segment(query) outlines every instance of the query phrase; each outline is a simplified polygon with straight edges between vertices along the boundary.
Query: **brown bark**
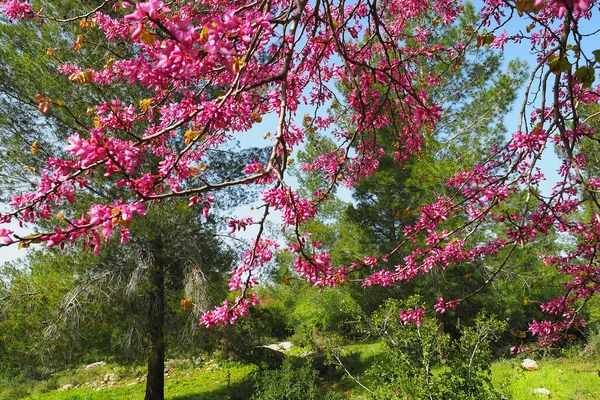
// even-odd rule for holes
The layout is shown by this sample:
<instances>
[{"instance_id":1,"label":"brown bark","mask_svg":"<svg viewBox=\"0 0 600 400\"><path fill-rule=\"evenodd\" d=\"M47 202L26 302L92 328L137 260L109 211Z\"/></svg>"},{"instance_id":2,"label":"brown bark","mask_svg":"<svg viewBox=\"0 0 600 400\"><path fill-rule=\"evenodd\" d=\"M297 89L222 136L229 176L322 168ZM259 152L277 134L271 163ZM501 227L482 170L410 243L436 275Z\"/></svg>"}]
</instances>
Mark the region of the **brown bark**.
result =
<instances>
[{"instance_id":1,"label":"brown bark","mask_svg":"<svg viewBox=\"0 0 600 400\"><path fill-rule=\"evenodd\" d=\"M149 272L150 294L150 305L148 311L150 345L148 349L148 371L147 376L145 400L164 400L164 371L165 351L164 328L165 311L164 308L164 271L161 264L155 260L151 263Z\"/></svg>"}]
</instances>

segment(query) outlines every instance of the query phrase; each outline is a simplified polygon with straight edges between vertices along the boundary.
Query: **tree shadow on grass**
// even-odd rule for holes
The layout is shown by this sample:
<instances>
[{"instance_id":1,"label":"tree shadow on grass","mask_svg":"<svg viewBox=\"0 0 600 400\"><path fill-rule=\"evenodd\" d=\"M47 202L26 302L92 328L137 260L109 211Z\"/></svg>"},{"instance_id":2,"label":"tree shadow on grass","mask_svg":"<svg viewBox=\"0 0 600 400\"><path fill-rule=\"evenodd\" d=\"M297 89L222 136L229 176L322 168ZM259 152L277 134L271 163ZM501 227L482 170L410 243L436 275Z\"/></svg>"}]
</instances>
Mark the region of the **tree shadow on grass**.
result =
<instances>
[{"instance_id":1,"label":"tree shadow on grass","mask_svg":"<svg viewBox=\"0 0 600 400\"><path fill-rule=\"evenodd\" d=\"M254 391L254 379L248 378L236 383L222 386L211 391L202 391L201 393L173 396L175 397L166 396L164 397L170 400L248 400Z\"/></svg>"}]
</instances>

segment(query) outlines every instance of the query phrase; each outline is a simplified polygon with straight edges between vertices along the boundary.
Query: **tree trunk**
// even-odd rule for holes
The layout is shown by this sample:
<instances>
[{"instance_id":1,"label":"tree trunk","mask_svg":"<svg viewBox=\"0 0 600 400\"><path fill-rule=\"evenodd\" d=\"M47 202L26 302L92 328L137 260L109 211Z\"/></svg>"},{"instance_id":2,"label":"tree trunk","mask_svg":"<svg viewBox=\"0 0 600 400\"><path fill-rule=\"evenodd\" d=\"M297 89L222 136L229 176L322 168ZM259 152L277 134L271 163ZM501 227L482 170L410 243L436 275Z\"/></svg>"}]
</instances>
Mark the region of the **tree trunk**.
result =
<instances>
[{"instance_id":1,"label":"tree trunk","mask_svg":"<svg viewBox=\"0 0 600 400\"><path fill-rule=\"evenodd\" d=\"M149 327L150 345L148 349L148 371L147 376L145 400L164 400L164 371L165 351L164 328L165 311L164 308L164 270L162 264L159 260L153 260L150 264L149 278L150 288L150 302L148 319Z\"/></svg>"}]
</instances>

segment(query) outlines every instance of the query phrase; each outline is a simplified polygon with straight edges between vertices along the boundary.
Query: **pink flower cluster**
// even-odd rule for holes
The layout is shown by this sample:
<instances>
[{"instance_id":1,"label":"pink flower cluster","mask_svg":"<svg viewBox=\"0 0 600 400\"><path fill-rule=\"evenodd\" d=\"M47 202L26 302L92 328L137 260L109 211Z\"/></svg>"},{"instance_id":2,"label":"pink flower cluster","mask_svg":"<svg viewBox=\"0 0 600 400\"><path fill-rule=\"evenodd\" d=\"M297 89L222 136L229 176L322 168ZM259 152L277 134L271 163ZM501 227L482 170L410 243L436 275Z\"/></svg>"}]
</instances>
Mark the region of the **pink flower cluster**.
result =
<instances>
[{"instance_id":1,"label":"pink flower cluster","mask_svg":"<svg viewBox=\"0 0 600 400\"><path fill-rule=\"evenodd\" d=\"M223 301L223 305L217 307L213 310L208 311L204 313L200 320L200 324L209 328L215 326L224 326L235 323L239 317L244 317L248 316L249 309L251 305L258 306L258 297L254 294L250 294L245 297L237 297L233 305L232 305L226 300Z\"/></svg>"},{"instance_id":2,"label":"pink flower cluster","mask_svg":"<svg viewBox=\"0 0 600 400\"><path fill-rule=\"evenodd\" d=\"M229 233L233 233L237 231L243 230L245 231L247 226L252 225L254 222L252 217L245 217L241 219L233 219L229 221L228 225L231 229Z\"/></svg>"},{"instance_id":3,"label":"pink flower cluster","mask_svg":"<svg viewBox=\"0 0 600 400\"><path fill-rule=\"evenodd\" d=\"M9 245L13 243L14 241L10 236L15 232L4 228L0 228L0 246L5 245Z\"/></svg>"},{"instance_id":4,"label":"pink flower cluster","mask_svg":"<svg viewBox=\"0 0 600 400\"><path fill-rule=\"evenodd\" d=\"M141 21L147 17L151 20L158 20L163 14L172 12L170 11L172 10L165 6L163 1L151 0L147 2L139 2L135 4L137 10L133 13L125 16L125 20L132 23L135 27L131 35L131 39L135 40L139 38L144 30L144 25Z\"/></svg>"},{"instance_id":5,"label":"pink flower cluster","mask_svg":"<svg viewBox=\"0 0 600 400\"><path fill-rule=\"evenodd\" d=\"M400 311L399 318L403 325L410 323L414 324L418 327L422 327L422 320L424 316L426 309L422 307L412 310L404 310Z\"/></svg>"},{"instance_id":6,"label":"pink flower cluster","mask_svg":"<svg viewBox=\"0 0 600 400\"><path fill-rule=\"evenodd\" d=\"M211 203L215 202L215 198L213 195L209 194L205 196L199 195L195 196L191 196L189 200L188 207L190 207L196 204L202 204L203 206L203 215L205 219L208 219L208 215L211 208Z\"/></svg>"},{"instance_id":7,"label":"pink flower cluster","mask_svg":"<svg viewBox=\"0 0 600 400\"><path fill-rule=\"evenodd\" d=\"M289 189L278 188L274 188L263 192L262 200L277 210L282 211L284 223L290 226L298 225L312 218L317 212L317 208L307 199L302 199L298 194L293 192Z\"/></svg>"},{"instance_id":8,"label":"pink flower cluster","mask_svg":"<svg viewBox=\"0 0 600 400\"><path fill-rule=\"evenodd\" d=\"M444 314L447 310L451 309L455 309L460 305L461 301L460 299L456 299L452 300L446 302L443 298L438 298L436 303L434 306L434 310L440 314Z\"/></svg>"},{"instance_id":9,"label":"pink flower cluster","mask_svg":"<svg viewBox=\"0 0 600 400\"><path fill-rule=\"evenodd\" d=\"M563 18L568 9L576 11L580 13L584 13L588 11L590 7L594 0L535 0L534 4L536 7L540 6L544 6L548 9L552 11L558 18Z\"/></svg>"},{"instance_id":10,"label":"pink flower cluster","mask_svg":"<svg viewBox=\"0 0 600 400\"><path fill-rule=\"evenodd\" d=\"M541 129L527 134L523 132L515 132L512 137L513 139L511 143L507 149L512 150L523 149L529 151L540 151L541 149L546 143L548 139L548 135Z\"/></svg>"},{"instance_id":11,"label":"pink flower cluster","mask_svg":"<svg viewBox=\"0 0 600 400\"><path fill-rule=\"evenodd\" d=\"M258 175L263 174L263 176L259 178L254 181L258 184L271 184L276 178L275 174L271 174L264 175L266 171L266 167L261 166L255 158L252 163L248 164L244 170L245 174L256 174Z\"/></svg>"},{"instance_id":12,"label":"pink flower cluster","mask_svg":"<svg viewBox=\"0 0 600 400\"><path fill-rule=\"evenodd\" d=\"M16 0L6 0L0 1L1 5L2 5L0 11L11 19L31 19L35 17L35 14L31 8L30 3Z\"/></svg>"},{"instance_id":13,"label":"pink flower cluster","mask_svg":"<svg viewBox=\"0 0 600 400\"><path fill-rule=\"evenodd\" d=\"M231 291L243 290L244 294L237 297L234 304L230 305L226 299L223 303L223 306L219 306L205 313L201 319L200 323L209 327L216 325L224 325L234 323L241 316L248 316L249 306L258 304L258 297L254 293L245 294L246 291L256 285L259 281L252 274L255 268L263 265L271 260L273 255L273 251L279 248L278 244L270 240L261 240L254 243L251 250L245 253L241 265L237 268L230 272L229 287Z\"/></svg>"}]
</instances>

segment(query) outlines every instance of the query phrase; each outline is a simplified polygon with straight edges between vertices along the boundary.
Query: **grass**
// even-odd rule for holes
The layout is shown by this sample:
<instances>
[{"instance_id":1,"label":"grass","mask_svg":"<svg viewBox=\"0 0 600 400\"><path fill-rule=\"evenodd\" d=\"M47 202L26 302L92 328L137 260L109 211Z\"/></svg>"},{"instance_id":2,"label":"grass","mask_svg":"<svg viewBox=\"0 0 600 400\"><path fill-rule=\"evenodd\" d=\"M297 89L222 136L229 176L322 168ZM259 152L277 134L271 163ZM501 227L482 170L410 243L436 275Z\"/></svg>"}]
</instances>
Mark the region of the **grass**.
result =
<instances>
[{"instance_id":1,"label":"grass","mask_svg":"<svg viewBox=\"0 0 600 400\"><path fill-rule=\"evenodd\" d=\"M596 400L600 398L600 377L598 376L600 367L600 360L591 361L578 359L557 358L559 359L536 360L540 369L536 371L521 371L519 360L502 360L492 364L492 376L494 384L499 387L503 387L502 391L512 399L517 400L540 399L532 392L537 388L544 388L549 390L552 399L586 400Z\"/></svg>"},{"instance_id":2,"label":"grass","mask_svg":"<svg viewBox=\"0 0 600 400\"><path fill-rule=\"evenodd\" d=\"M572 358L552 358L537 360L539 367L539 371L525 371L520 367L522 360L517 358L500 360L492 363L492 379L495 386L501 389L502 393L512 400L520 400L541 399L539 395L533 393L536 388L544 388L550 391L552 399L577 400L600 400L600 357L593 357L589 359L583 359L574 354ZM381 342L373 344L357 344L344 347L344 354L359 354L358 362L353 369L356 377L367 386L375 383L361 379L361 375L366 369L383 350ZM337 383L343 391L351 390L351 395L339 397L360 398L368 398L365 391L359 388L357 384L345 376Z\"/></svg>"},{"instance_id":3,"label":"grass","mask_svg":"<svg viewBox=\"0 0 600 400\"><path fill-rule=\"evenodd\" d=\"M552 399L587 400L600 399L600 360L597 356L587 360L576 357L537 360L539 371L523 371L520 367L520 359L505 359L495 362L492 366L492 378L495 385L510 399L519 400L540 399L532 392L537 388L545 388L550 391ZM254 373L258 371L256 366L242 363L211 360L198 364L182 360L169 363L169 376L165 378L165 398L176 400L246 399L252 394ZM52 377L54 381L53 385L46 384L25 399L31 400L119 400L143 398L145 390L144 368L126 368L109 364L96 369L67 371ZM375 382L366 381L363 375L367 368L384 349L380 343L373 344L356 344L344 346L339 356L349 372L367 386L375 385ZM325 384L323 390L335 393L335 398L366 399L366 392L350 377L344 372L338 371L329 377L332 382ZM114 374L118 386L100 389L89 387L80 387L61 391L56 389L68 384L83 384L94 381L102 382L106 374Z\"/></svg>"},{"instance_id":4,"label":"grass","mask_svg":"<svg viewBox=\"0 0 600 400\"><path fill-rule=\"evenodd\" d=\"M254 365L231 362L224 362L220 364L212 363L197 367L181 365L173 369L165 379L165 398L176 400L204 400L234 398L243 400L251 392L252 386L248 377L258 369ZM62 391L55 390L40 394L36 394L25 398L31 400L102 400L106 399L117 400L139 399L144 397L145 389L145 379L139 383L134 379L126 378L118 381L118 386L109 388L98 389L86 387L74 388Z\"/></svg>"}]
</instances>

